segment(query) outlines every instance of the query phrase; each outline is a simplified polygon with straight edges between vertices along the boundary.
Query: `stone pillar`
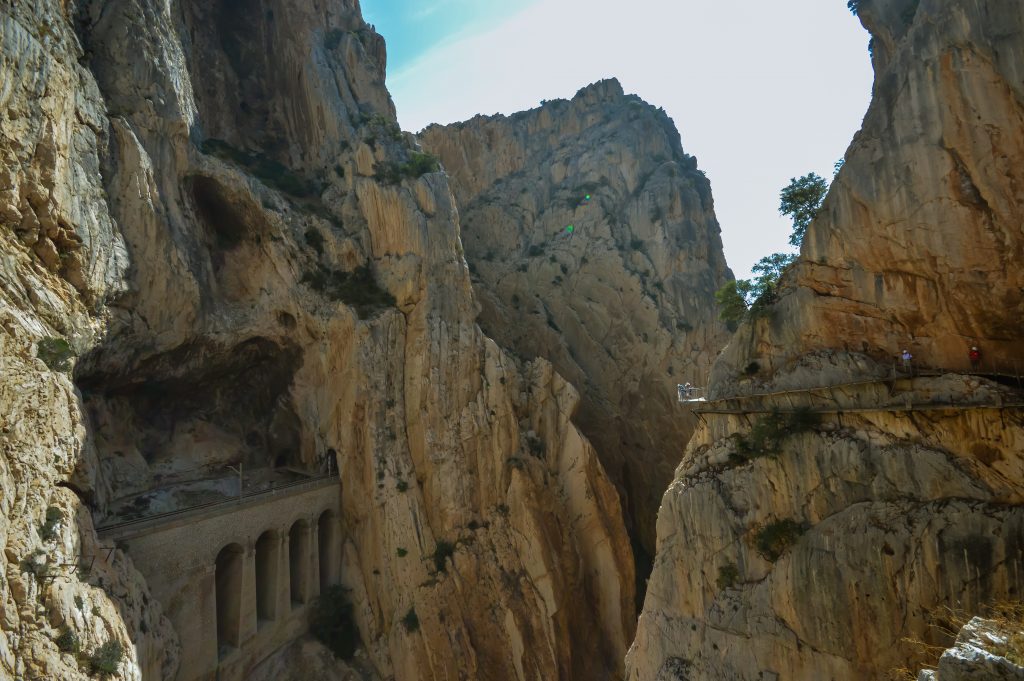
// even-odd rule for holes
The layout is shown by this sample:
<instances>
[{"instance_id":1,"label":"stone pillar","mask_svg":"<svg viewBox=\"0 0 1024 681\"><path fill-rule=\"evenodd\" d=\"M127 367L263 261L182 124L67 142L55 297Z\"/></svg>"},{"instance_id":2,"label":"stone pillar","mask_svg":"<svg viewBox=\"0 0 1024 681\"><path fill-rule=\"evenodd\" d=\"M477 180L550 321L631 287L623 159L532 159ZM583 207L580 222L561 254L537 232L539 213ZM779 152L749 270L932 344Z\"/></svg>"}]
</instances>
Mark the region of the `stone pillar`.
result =
<instances>
[{"instance_id":1,"label":"stone pillar","mask_svg":"<svg viewBox=\"0 0 1024 681\"><path fill-rule=\"evenodd\" d=\"M170 620L178 634L182 650L187 652L182 656L177 678L188 681L214 677L219 663L217 636L217 626L215 564L211 563L193 571L189 580L181 582L187 585L169 599L163 600Z\"/></svg>"},{"instance_id":2,"label":"stone pillar","mask_svg":"<svg viewBox=\"0 0 1024 681\"><path fill-rule=\"evenodd\" d=\"M307 605L311 602L314 586L314 581L313 577L316 573L317 567L313 559L315 552L316 537L313 531L315 521L307 521L301 531L305 534L306 550L302 559L304 562L304 579L302 585L302 590L301 599L303 605Z\"/></svg>"}]
</instances>

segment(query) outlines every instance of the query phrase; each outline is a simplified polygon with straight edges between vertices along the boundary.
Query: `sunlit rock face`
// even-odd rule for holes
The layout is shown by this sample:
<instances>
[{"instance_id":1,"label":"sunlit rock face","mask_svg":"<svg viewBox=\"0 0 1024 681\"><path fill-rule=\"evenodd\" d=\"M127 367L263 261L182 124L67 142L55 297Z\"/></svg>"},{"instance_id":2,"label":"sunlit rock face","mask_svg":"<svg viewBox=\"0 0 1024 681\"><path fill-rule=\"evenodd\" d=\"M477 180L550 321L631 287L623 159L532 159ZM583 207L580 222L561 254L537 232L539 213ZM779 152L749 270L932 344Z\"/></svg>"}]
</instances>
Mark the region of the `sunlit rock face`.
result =
<instances>
[{"instance_id":1,"label":"sunlit rock face","mask_svg":"<svg viewBox=\"0 0 1024 681\"><path fill-rule=\"evenodd\" d=\"M477 326L478 305L462 250L459 219L446 175L414 168L414 140L398 131L384 80L385 44L360 16L358 3L281 0L64 2L42 0L0 7L2 32L0 228L0 441L3 445L0 608L0 675L85 680L87 662L60 649L71 630L87 653L110 639L124 645L119 678L174 679L185 651L127 552L101 550L92 522L117 518L126 500L243 462L247 471L315 470L328 458L341 473L344 549L340 561L369 663L383 679L590 679L619 675L635 622L633 562L616 492L590 445L572 423L579 393L545 361L521 361L495 345ZM43 362L37 341L66 338L78 359ZM311 675L330 668L321 655L288 649L284 654L307 660ZM260 669L287 668L291 679L310 678L291 657ZM23 561L43 562L64 570L56 581ZM61 511L52 531L40 531L51 506ZM402 624L414 609L419 626Z\"/></svg>"},{"instance_id":2,"label":"sunlit rock face","mask_svg":"<svg viewBox=\"0 0 1024 681\"><path fill-rule=\"evenodd\" d=\"M710 395L741 414L709 414L688 448L658 515L658 556L626 670L630 680L804 678L846 680L885 677L892 669L936 664L913 639L944 647L953 641L930 625L935 610L948 605L976 613L989 601L1020 600L1024 577L1024 419L1014 371L1024 345L1021 311L1024 198L1020 190L1024 153L1024 13L1017 2L862 0L859 15L872 34L876 82L871 107L803 247L801 260L784 279L780 299L766 316L743 324L713 368ZM913 354L917 377L903 377L893 358L905 348ZM983 352L979 367L971 368L967 352L973 344ZM801 405L825 411L815 418L794 413ZM752 394L795 390L765 398ZM836 389L805 389L853 383Z\"/></svg>"},{"instance_id":3,"label":"sunlit rock face","mask_svg":"<svg viewBox=\"0 0 1024 681\"><path fill-rule=\"evenodd\" d=\"M731 275L725 262L708 179L681 147L679 134L665 113L624 92L615 79L584 87L570 100L556 100L510 116L481 117L447 126L430 126L420 135L424 147L437 154L451 177L460 212L466 255L482 307L480 324L491 337L523 357L543 357L580 389L582 401L577 420L622 494L639 551L653 553L658 504L696 422L676 401L677 383L705 384L712 360L728 339L714 303L714 293Z\"/></svg>"}]
</instances>

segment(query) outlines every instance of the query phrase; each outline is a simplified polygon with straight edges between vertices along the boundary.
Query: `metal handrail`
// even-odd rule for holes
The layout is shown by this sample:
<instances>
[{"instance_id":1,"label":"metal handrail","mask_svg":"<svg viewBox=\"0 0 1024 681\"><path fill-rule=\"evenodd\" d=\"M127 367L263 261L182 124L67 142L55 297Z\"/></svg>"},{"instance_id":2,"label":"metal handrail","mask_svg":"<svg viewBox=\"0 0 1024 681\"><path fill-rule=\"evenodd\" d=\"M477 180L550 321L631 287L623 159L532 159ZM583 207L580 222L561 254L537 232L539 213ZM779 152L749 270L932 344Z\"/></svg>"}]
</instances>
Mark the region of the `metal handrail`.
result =
<instances>
[{"instance_id":1,"label":"metal handrail","mask_svg":"<svg viewBox=\"0 0 1024 681\"><path fill-rule=\"evenodd\" d=\"M913 402L909 404L893 404L872 406L822 407L759 407L729 409L710 406L694 407L693 414L727 414L736 415L777 413L781 414L804 413L829 414L856 413L879 413L892 412L968 410L1013 409L1024 409L1024 401L1008 402ZM704 403L709 405L714 403Z\"/></svg>"},{"instance_id":2,"label":"metal handrail","mask_svg":"<svg viewBox=\"0 0 1024 681\"><path fill-rule=\"evenodd\" d=\"M282 491L302 491L297 488L314 488L322 485L326 481L339 478L334 473L327 473L305 479L282 484L267 489L251 491L228 499L223 499L138 518L127 520L96 528L97 533L104 534L120 529L183 516L199 511L222 506L238 506L258 497L274 495Z\"/></svg>"}]
</instances>

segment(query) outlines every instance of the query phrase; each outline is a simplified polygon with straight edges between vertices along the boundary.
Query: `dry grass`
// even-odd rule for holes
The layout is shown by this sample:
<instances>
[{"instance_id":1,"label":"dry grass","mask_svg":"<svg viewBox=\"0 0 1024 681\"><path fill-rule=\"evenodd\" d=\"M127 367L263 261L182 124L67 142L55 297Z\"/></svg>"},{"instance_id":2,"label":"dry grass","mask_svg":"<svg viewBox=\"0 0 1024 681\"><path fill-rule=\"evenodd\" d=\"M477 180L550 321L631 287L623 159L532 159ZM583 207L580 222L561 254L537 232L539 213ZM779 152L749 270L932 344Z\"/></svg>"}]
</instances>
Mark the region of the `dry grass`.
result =
<instances>
[{"instance_id":1,"label":"dry grass","mask_svg":"<svg viewBox=\"0 0 1024 681\"><path fill-rule=\"evenodd\" d=\"M1004 657L1012 663L1024 666L1024 602L1001 602L985 606L977 613L970 613L961 609L944 606L938 607L928 613L928 626L935 634L935 638L949 641L948 645L933 645L916 639L906 638L901 641L917 653L918 657L927 661L920 666L924 669L935 669L941 656L947 648L955 645L955 640L963 626L976 616L980 616L993 624L996 629L1008 637L1004 645L991 645L987 647L988 652ZM890 670L886 676L885 681L917 681L917 671L902 667Z\"/></svg>"}]
</instances>

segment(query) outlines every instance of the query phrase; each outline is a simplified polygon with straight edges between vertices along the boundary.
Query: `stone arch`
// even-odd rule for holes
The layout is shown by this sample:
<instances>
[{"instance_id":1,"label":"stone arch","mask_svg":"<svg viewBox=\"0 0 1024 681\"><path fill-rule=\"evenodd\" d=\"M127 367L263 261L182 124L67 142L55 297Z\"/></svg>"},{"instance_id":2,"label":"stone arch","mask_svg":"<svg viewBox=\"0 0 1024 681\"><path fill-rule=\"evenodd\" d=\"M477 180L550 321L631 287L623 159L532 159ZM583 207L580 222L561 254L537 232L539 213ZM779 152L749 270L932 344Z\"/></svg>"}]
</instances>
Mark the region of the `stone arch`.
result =
<instances>
[{"instance_id":1,"label":"stone arch","mask_svg":"<svg viewBox=\"0 0 1024 681\"><path fill-rule=\"evenodd\" d=\"M223 656L232 648L240 647L242 587L243 575L243 549L237 542L226 546L218 553L215 564L215 593L218 655Z\"/></svg>"},{"instance_id":2,"label":"stone arch","mask_svg":"<svg viewBox=\"0 0 1024 681\"><path fill-rule=\"evenodd\" d=\"M308 576L310 563L309 524L301 519L294 522L289 531L289 587L290 598L293 608L306 603L308 591Z\"/></svg>"},{"instance_id":3,"label":"stone arch","mask_svg":"<svg viewBox=\"0 0 1024 681\"><path fill-rule=\"evenodd\" d=\"M328 509L319 516L317 527L319 571L319 580L320 592L322 593L332 584L336 583L337 577L335 573L338 549L337 544L335 513Z\"/></svg>"},{"instance_id":4,"label":"stone arch","mask_svg":"<svg viewBox=\"0 0 1024 681\"><path fill-rule=\"evenodd\" d=\"M258 626L262 626L266 623L274 620L277 616L278 575L280 536L276 530L267 530L261 534L256 543L255 549L256 608Z\"/></svg>"}]
</instances>

